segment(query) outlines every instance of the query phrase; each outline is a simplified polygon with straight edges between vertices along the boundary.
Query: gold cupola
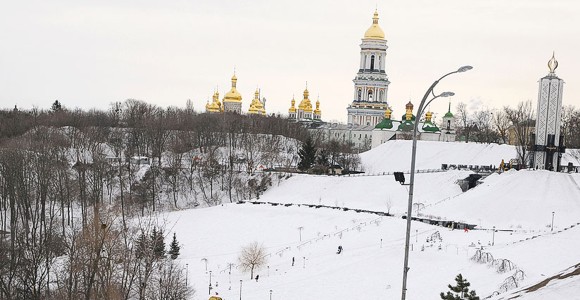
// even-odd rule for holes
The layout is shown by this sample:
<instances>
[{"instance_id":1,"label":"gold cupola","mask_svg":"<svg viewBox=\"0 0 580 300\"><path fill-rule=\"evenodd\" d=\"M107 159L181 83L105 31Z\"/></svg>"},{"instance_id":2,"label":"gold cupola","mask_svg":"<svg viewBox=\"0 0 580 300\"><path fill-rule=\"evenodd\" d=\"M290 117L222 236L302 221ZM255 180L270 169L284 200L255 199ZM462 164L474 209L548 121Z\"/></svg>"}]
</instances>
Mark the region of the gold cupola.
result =
<instances>
[{"instance_id":1,"label":"gold cupola","mask_svg":"<svg viewBox=\"0 0 580 300\"><path fill-rule=\"evenodd\" d=\"M365 32L364 39L378 39L383 40L385 39L385 35L383 31L380 27L378 23L379 18L378 16L378 12L376 9L373 16L373 23L367 31Z\"/></svg>"},{"instance_id":2,"label":"gold cupola","mask_svg":"<svg viewBox=\"0 0 580 300\"><path fill-rule=\"evenodd\" d=\"M291 113L295 113L296 111L295 105L295 101L294 96L291 101L291 107L290 107L288 112Z\"/></svg>"},{"instance_id":3,"label":"gold cupola","mask_svg":"<svg viewBox=\"0 0 580 300\"><path fill-rule=\"evenodd\" d=\"M260 94L259 89L256 89L254 96L254 98L251 103L250 106L248 113L250 114L254 114L265 115L265 110L263 105L259 98L260 98Z\"/></svg>"},{"instance_id":4,"label":"gold cupola","mask_svg":"<svg viewBox=\"0 0 580 300\"><path fill-rule=\"evenodd\" d=\"M319 115L321 115L320 105L320 101L318 99L316 102L316 109L314 110L314 114Z\"/></svg>"},{"instance_id":5,"label":"gold cupola","mask_svg":"<svg viewBox=\"0 0 580 300\"><path fill-rule=\"evenodd\" d=\"M426 122L431 122L432 120L432 112L430 111L429 110L426 114Z\"/></svg>"},{"instance_id":6,"label":"gold cupola","mask_svg":"<svg viewBox=\"0 0 580 300\"><path fill-rule=\"evenodd\" d=\"M215 91L212 97L212 101L210 104L209 101L206 105L206 111L209 112L213 113L222 112L223 110L223 108L220 101L219 100L219 92Z\"/></svg>"},{"instance_id":7,"label":"gold cupola","mask_svg":"<svg viewBox=\"0 0 580 300\"><path fill-rule=\"evenodd\" d=\"M413 113L412 115L414 105L409 101L406 105L406 109L405 120L408 121L412 121L413 117Z\"/></svg>"},{"instance_id":8,"label":"gold cupola","mask_svg":"<svg viewBox=\"0 0 580 300\"><path fill-rule=\"evenodd\" d=\"M385 119L391 119L391 116L392 112L390 108L388 106L384 114Z\"/></svg>"},{"instance_id":9,"label":"gold cupola","mask_svg":"<svg viewBox=\"0 0 580 300\"><path fill-rule=\"evenodd\" d=\"M298 107L301 110L305 112L312 112L312 106L311 102L309 98L309 92L307 88L306 88L303 93L303 99L300 103Z\"/></svg>"},{"instance_id":10,"label":"gold cupola","mask_svg":"<svg viewBox=\"0 0 580 300\"><path fill-rule=\"evenodd\" d=\"M240 93L236 90L237 78L235 74L235 72L231 79L232 85L231 90L225 94L223 101L224 102L240 102L242 101L242 97Z\"/></svg>"}]
</instances>

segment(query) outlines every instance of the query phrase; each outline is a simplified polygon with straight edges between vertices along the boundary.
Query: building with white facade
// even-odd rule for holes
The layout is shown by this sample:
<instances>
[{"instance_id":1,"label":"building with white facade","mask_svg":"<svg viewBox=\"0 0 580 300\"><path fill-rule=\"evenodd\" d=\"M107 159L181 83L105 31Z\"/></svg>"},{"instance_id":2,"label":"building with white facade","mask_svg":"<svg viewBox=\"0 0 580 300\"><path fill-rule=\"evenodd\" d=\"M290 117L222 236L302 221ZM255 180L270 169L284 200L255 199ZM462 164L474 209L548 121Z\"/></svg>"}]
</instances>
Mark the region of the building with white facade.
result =
<instances>
[{"instance_id":1,"label":"building with white facade","mask_svg":"<svg viewBox=\"0 0 580 300\"><path fill-rule=\"evenodd\" d=\"M310 99L309 98L309 92L307 86L303 93L303 98L296 109L295 104L296 102L294 98L291 101L291 105L288 111L290 120L306 122L321 122L321 117L320 102L318 99L315 104L315 108L314 110Z\"/></svg>"}]
</instances>

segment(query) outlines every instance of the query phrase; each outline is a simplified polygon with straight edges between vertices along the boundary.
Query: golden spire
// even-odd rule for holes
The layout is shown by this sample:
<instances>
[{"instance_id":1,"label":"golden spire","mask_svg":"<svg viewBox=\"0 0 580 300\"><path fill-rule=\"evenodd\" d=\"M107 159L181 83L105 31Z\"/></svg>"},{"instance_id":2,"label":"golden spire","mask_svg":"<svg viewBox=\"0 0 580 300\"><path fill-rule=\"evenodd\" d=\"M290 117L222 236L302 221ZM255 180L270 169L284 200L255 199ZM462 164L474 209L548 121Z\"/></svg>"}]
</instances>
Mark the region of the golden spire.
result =
<instances>
[{"instance_id":1,"label":"golden spire","mask_svg":"<svg viewBox=\"0 0 580 300\"><path fill-rule=\"evenodd\" d=\"M558 62L555 58L555 52L553 52L553 55L551 59L549 60L548 65L551 74L552 74L556 71L555 70L558 66Z\"/></svg>"},{"instance_id":2,"label":"golden spire","mask_svg":"<svg viewBox=\"0 0 580 300\"><path fill-rule=\"evenodd\" d=\"M385 35L383 31L380 27L378 23L379 18L378 16L378 12L376 9L373 16L373 23L369 29L365 32L364 39L379 39L383 40L385 37Z\"/></svg>"}]
</instances>

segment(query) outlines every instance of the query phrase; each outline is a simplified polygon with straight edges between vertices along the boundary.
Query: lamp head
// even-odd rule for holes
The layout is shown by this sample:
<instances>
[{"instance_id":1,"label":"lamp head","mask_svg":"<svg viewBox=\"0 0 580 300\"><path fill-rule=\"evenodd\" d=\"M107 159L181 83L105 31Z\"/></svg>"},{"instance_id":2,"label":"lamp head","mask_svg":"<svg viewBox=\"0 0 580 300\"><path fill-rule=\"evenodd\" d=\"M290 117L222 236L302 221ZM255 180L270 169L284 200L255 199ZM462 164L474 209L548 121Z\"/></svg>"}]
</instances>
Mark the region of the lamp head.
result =
<instances>
[{"instance_id":1,"label":"lamp head","mask_svg":"<svg viewBox=\"0 0 580 300\"><path fill-rule=\"evenodd\" d=\"M463 66L458 69L457 72L464 72L472 69L473 67L468 65L467 66Z\"/></svg>"},{"instance_id":2,"label":"lamp head","mask_svg":"<svg viewBox=\"0 0 580 300\"><path fill-rule=\"evenodd\" d=\"M438 97L450 97L455 95L455 93L453 92L445 92L441 93Z\"/></svg>"}]
</instances>

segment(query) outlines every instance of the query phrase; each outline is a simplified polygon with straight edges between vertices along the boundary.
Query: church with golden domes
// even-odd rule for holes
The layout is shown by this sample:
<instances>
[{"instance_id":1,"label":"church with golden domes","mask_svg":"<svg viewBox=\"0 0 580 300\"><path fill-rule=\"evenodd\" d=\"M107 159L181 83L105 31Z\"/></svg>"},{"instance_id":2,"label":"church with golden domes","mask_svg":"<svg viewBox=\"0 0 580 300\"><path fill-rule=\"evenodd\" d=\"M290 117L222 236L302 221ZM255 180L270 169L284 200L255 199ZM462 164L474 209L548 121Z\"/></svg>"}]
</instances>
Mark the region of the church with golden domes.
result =
<instances>
[{"instance_id":1,"label":"church with golden domes","mask_svg":"<svg viewBox=\"0 0 580 300\"><path fill-rule=\"evenodd\" d=\"M294 97L291 101L291 105L288 111L289 117L290 120L306 122L321 122L321 115L320 102L321 101L317 100L315 105L316 105L314 110L310 99L309 98L309 92L307 86L303 93L303 98L299 104L298 103L298 108L295 107L296 103Z\"/></svg>"},{"instance_id":2,"label":"church with golden domes","mask_svg":"<svg viewBox=\"0 0 580 300\"><path fill-rule=\"evenodd\" d=\"M212 97L212 102L207 101L206 108L206 113L217 113L230 112L240 114L242 113L242 96L237 89L237 78L235 72L231 79L231 89L225 95L221 102L219 99L219 92L215 91ZM259 89L256 89L253 99L248 110L248 114L259 115L266 115L265 103L266 99L264 98L260 101L260 93Z\"/></svg>"}]
</instances>

